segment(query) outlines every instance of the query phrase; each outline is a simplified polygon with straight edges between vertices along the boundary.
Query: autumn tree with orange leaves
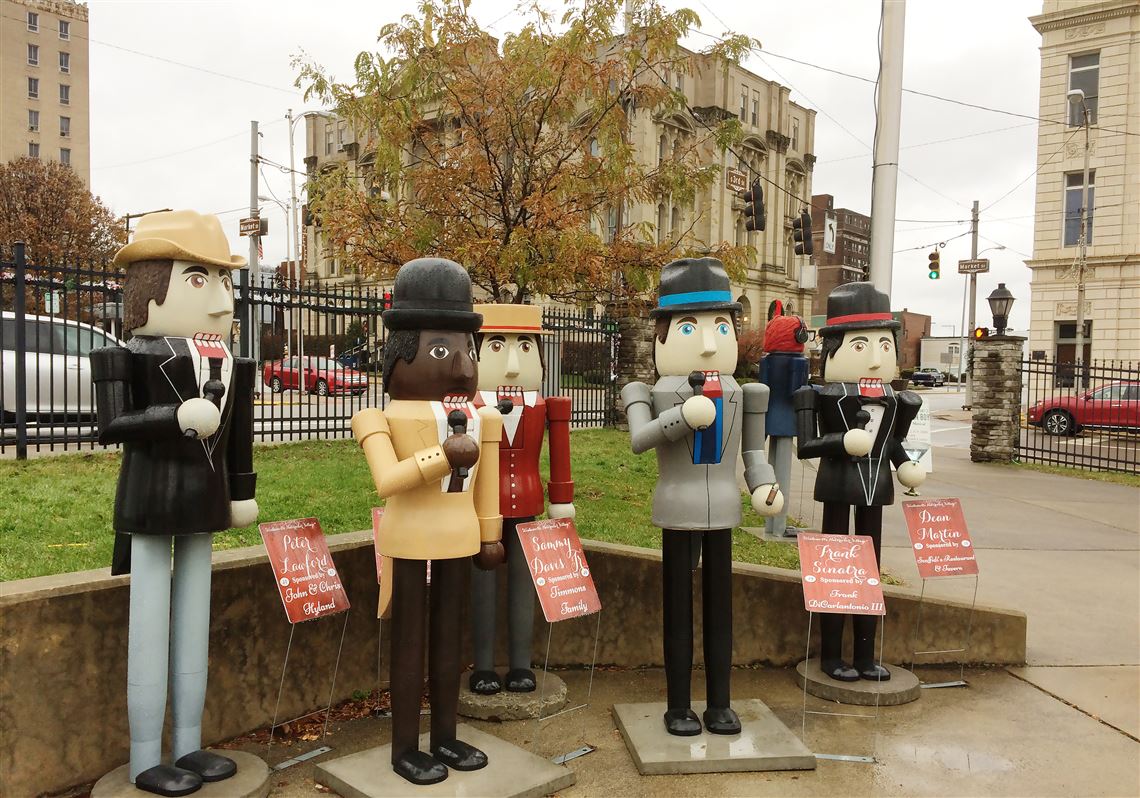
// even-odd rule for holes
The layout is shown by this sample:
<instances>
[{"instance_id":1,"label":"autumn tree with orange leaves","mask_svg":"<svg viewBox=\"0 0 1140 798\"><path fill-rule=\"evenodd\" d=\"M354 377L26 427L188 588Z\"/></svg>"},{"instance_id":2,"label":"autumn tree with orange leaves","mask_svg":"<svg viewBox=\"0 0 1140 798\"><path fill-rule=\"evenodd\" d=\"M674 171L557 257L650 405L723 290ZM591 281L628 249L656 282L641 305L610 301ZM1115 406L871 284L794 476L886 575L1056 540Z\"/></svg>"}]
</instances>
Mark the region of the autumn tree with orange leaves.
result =
<instances>
[{"instance_id":1,"label":"autumn tree with orange leaves","mask_svg":"<svg viewBox=\"0 0 1140 798\"><path fill-rule=\"evenodd\" d=\"M0 257L11 259L13 244L19 240L25 243L27 260L32 263L75 264L108 260L125 241L125 232L122 224L71 168L58 162L21 157L0 166Z\"/></svg>"},{"instance_id":2,"label":"autumn tree with orange leaves","mask_svg":"<svg viewBox=\"0 0 1140 798\"><path fill-rule=\"evenodd\" d=\"M686 232L660 237L651 223L631 224L622 218L627 208L671 196L673 204L688 204L717 180L723 150L740 140L739 121L731 115L698 120L697 135L659 161L656 153L639 152L629 138L631 114L689 113L685 100L667 77L696 69L695 60L678 46L681 36L701 22L692 10L667 11L655 0L635 0L631 34L613 33L624 0L595 0L574 4L558 21L535 5L526 12L524 27L499 41L480 28L462 0L422 0L417 12L383 28L379 36L380 51L357 55L354 83L337 82L316 63L297 61L306 95L324 102L353 129L359 149L353 162L309 177L310 204L332 255L366 274L389 279L406 260L432 254L462 262L475 282L496 301L528 301L538 294L586 304L649 290L666 261L696 252L720 257L737 278L743 274L747 249L722 242L699 242ZM708 51L716 65L737 61L755 42L730 34Z\"/></svg>"}]
</instances>

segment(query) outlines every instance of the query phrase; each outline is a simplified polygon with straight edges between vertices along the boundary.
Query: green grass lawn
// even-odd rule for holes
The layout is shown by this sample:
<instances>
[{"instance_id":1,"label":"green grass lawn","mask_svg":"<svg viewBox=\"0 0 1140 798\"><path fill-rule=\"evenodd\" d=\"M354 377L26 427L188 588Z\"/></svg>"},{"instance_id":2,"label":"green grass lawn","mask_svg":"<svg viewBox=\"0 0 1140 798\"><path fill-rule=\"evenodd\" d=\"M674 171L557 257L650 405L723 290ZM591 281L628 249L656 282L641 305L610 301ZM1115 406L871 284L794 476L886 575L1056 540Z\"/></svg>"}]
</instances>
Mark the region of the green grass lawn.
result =
<instances>
[{"instance_id":1,"label":"green grass lawn","mask_svg":"<svg viewBox=\"0 0 1140 798\"><path fill-rule=\"evenodd\" d=\"M0 535L6 543L0 550L0 581L109 566L113 544L112 509L120 456L116 453L92 453L39 458L27 461L0 461L5 496L0 512ZM327 534L370 529L372 508L377 502L364 458L352 440L305 442L259 447L254 451L261 521L317 516ZM581 537L659 549L661 531L648 523L657 463L651 453L636 457L630 452L628 434L611 428L574 431L572 438L572 467L576 490L577 522ZM738 529L734 532L735 560L798 569L798 557L794 544L764 542ZM215 535L215 548L224 549L261 543L256 526ZM763 525L743 496L744 526Z\"/></svg>"}]
</instances>

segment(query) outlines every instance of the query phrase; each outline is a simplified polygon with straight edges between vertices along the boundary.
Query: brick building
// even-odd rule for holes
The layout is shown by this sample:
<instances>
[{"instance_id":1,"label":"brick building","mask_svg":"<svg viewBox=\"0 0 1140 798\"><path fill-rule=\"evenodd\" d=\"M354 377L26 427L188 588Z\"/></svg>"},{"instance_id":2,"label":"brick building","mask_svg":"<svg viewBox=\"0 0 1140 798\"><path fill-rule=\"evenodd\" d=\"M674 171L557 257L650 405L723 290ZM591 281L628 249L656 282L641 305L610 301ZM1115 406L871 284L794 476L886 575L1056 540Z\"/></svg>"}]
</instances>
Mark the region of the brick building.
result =
<instances>
[{"instance_id":1,"label":"brick building","mask_svg":"<svg viewBox=\"0 0 1140 798\"><path fill-rule=\"evenodd\" d=\"M817 281L811 315L825 315L827 298L831 290L842 284L864 280L869 271L870 217L846 208L834 209L834 197L829 194L812 195L812 229ZM833 218L835 226L835 253L824 252L825 228Z\"/></svg>"}]
</instances>

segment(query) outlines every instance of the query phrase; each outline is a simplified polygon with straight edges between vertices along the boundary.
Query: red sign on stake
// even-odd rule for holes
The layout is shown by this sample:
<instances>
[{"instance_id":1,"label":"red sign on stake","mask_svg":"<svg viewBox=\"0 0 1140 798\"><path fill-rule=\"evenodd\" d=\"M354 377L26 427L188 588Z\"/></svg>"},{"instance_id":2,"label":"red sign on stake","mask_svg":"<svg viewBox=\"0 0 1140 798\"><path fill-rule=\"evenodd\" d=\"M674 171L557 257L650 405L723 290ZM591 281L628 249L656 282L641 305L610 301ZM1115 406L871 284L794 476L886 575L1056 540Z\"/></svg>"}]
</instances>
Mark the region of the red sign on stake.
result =
<instances>
[{"instance_id":1,"label":"red sign on stake","mask_svg":"<svg viewBox=\"0 0 1140 798\"><path fill-rule=\"evenodd\" d=\"M317 518L307 518L259 524L259 529L272 566L279 592L290 623L302 622L348 610L350 604Z\"/></svg>"},{"instance_id":2,"label":"red sign on stake","mask_svg":"<svg viewBox=\"0 0 1140 798\"><path fill-rule=\"evenodd\" d=\"M873 541L869 536L853 535L832 535L801 532L797 537L805 607L809 612L876 615L885 615L884 597L874 554Z\"/></svg>"},{"instance_id":3,"label":"red sign on stake","mask_svg":"<svg viewBox=\"0 0 1140 798\"><path fill-rule=\"evenodd\" d=\"M542 520L520 524L516 528L546 620L552 622L593 614L602 608L573 520L568 518Z\"/></svg>"},{"instance_id":4,"label":"red sign on stake","mask_svg":"<svg viewBox=\"0 0 1140 798\"><path fill-rule=\"evenodd\" d=\"M975 575L979 572L972 543L970 539L959 499L950 498L901 502L912 544L912 549L920 575L922 579L950 576Z\"/></svg>"}]
</instances>

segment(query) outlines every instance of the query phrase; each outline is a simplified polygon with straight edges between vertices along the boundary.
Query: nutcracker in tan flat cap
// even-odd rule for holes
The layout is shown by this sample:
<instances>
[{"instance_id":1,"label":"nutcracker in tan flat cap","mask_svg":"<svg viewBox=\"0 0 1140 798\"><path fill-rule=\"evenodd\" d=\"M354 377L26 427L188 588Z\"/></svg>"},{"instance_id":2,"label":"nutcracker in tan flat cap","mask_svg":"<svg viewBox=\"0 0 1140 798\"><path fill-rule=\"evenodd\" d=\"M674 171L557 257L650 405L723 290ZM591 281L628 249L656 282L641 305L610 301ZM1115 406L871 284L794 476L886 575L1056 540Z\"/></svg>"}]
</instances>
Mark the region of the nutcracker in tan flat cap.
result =
<instances>
[{"instance_id":1,"label":"nutcracker in tan flat cap","mask_svg":"<svg viewBox=\"0 0 1140 798\"><path fill-rule=\"evenodd\" d=\"M352 425L355 438L362 446L380 498L388 500L377 534L378 553L391 560L391 631L392 761L394 771L413 784L432 784L447 778L448 768L473 771L488 764L484 752L456 738L462 617L468 595L469 557L481 568L493 568L503 561L499 504L499 446L503 418L495 408L477 408L472 401L477 388L477 356L473 337L483 319L473 310L470 279L462 266L444 259L426 258L406 262L396 275L392 308L381 316L389 332L384 351L384 384L391 401L384 410L371 408L355 414ZM420 700L424 675L426 564L432 561L432 588L428 612L428 676L431 712L430 753L418 751Z\"/></svg>"},{"instance_id":2,"label":"nutcracker in tan flat cap","mask_svg":"<svg viewBox=\"0 0 1140 798\"><path fill-rule=\"evenodd\" d=\"M544 364L540 338L543 334L541 307L513 304L476 305L484 320L478 337L479 361L477 405L502 408L505 412L500 450L500 507L504 520L504 545L506 549L508 665L504 687L510 692L534 692L536 685L531 663L535 593L528 565L516 532L517 525L533 520L547 509L539 462L544 439L549 429L550 477L546 486L550 518L574 517L573 484L570 474L570 434L571 400L567 397L543 397L541 391ZM491 694L499 692L504 685L494 667L497 606L497 571L475 571L472 576L472 634L475 662L469 685L474 693Z\"/></svg>"}]
</instances>

